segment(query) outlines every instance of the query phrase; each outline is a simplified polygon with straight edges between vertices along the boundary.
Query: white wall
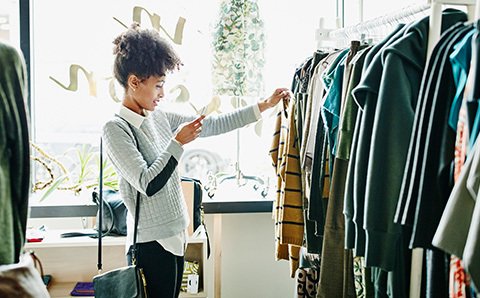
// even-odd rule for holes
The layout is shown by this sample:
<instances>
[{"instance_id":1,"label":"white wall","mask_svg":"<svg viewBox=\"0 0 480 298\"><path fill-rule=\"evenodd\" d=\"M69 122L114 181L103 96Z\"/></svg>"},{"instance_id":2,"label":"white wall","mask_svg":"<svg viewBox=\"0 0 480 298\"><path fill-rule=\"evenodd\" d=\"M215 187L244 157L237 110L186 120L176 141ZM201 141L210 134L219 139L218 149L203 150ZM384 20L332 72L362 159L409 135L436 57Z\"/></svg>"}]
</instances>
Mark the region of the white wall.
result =
<instances>
[{"instance_id":1,"label":"white wall","mask_svg":"<svg viewBox=\"0 0 480 298\"><path fill-rule=\"evenodd\" d=\"M222 251L221 269L222 275L221 298L290 298L294 296L295 288L294 279L290 278L289 264L286 260L274 261L274 224L271 213L250 213L246 214L222 214L222 221L221 245ZM209 298L214 298L214 253L213 249L215 244L214 233L214 215L206 214L205 220L210 237L212 253L206 267L206 281Z\"/></svg>"}]
</instances>

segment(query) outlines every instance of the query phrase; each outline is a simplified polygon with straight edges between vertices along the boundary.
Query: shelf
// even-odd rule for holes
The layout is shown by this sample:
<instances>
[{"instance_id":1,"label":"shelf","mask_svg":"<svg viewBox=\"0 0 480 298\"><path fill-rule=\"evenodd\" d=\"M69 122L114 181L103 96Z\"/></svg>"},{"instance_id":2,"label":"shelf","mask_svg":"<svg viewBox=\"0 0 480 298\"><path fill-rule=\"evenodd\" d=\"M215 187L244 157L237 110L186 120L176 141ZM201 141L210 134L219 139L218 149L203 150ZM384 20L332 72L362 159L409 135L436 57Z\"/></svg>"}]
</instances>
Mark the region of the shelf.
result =
<instances>
[{"instance_id":1,"label":"shelf","mask_svg":"<svg viewBox=\"0 0 480 298\"><path fill-rule=\"evenodd\" d=\"M49 289L51 297L71 297L70 293L78 281L92 281L93 277L98 274L97 265L98 239L87 236L82 236L62 238L60 234L68 232L96 233L94 229L74 230L60 229L63 227L58 225L58 229L52 229L45 232L43 240L39 242L30 242L25 245L26 250L34 250L37 256L41 260L45 274L50 274L52 278L52 283ZM199 262L199 294L180 293L180 297L191 298L206 298L205 268L207 257L207 236L200 230L194 234L189 226L188 235L193 234L198 235L198 237L186 239L188 244L185 253L185 260ZM30 218L91 217L95 217L97 212L97 205L78 204L45 206L35 205L30 207ZM102 259L103 273L126 265L126 237L105 236L102 240ZM193 218L193 186L188 183L182 183L185 198L188 198L190 218Z\"/></svg>"},{"instance_id":2,"label":"shelf","mask_svg":"<svg viewBox=\"0 0 480 298\"><path fill-rule=\"evenodd\" d=\"M98 239L87 236L61 238L60 235L66 232L77 232L90 233L95 231L91 229L85 230L62 230L53 230L45 232L45 238L40 242L30 242L26 243L25 248L29 249L42 248L74 247L89 247L98 245ZM111 236L105 236L102 240L102 246L108 247L109 246L124 246L126 237L122 236L117 237Z\"/></svg>"},{"instance_id":3,"label":"shelf","mask_svg":"<svg viewBox=\"0 0 480 298\"><path fill-rule=\"evenodd\" d=\"M56 247L54 248L63 247L73 247L98 246L98 239L87 236L69 237L61 238L60 234L68 232L77 232L90 233L95 231L91 229L81 230L65 230L55 229L57 230L52 230L45 233L45 238L40 242L29 242L25 244L26 249ZM106 236L102 238L102 246L125 246L126 237L124 236ZM204 243L206 240L206 236L202 234L202 236L194 238L188 238L187 241L189 244L198 243Z\"/></svg>"},{"instance_id":4,"label":"shelf","mask_svg":"<svg viewBox=\"0 0 480 298\"><path fill-rule=\"evenodd\" d=\"M183 292L181 292L180 295L180 297L190 298L190 297L194 298L193 297L203 298L204 297L206 298L207 296L205 292L200 292L197 294L191 294Z\"/></svg>"},{"instance_id":5,"label":"shelf","mask_svg":"<svg viewBox=\"0 0 480 298\"><path fill-rule=\"evenodd\" d=\"M52 298L57 297L55 298L63 297L67 297L71 298L70 293L76 284L76 282L61 282L57 283L53 281L51 285L49 286L48 291L49 293ZM85 297L95 297L93 296L82 296Z\"/></svg>"},{"instance_id":6,"label":"shelf","mask_svg":"<svg viewBox=\"0 0 480 298\"><path fill-rule=\"evenodd\" d=\"M26 244L25 248L34 250L37 256L41 260L45 274L52 274L52 283L49 289L51 297L70 297L70 293L77 281L92 281L93 277L98 274L97 265L98 239L91 238L87 236L63 238L59 235L65 232L72 232L72 230L50 230L44 234L45 238L42 242L32 242ZM190 238L187 240L188 244L185 256L185 260L196 261L199 263L199 290L202 291L198 294L181 293L180 297L192 298L196 297L201 298L207 297L204 287L205 283L206 249L206 235L200 234L198 238ZM125 245L126 237L117 237L107 236L102 238L103 256L102 263L104 272L121 267L126 266ZM90 232L93 230L78 230L77 231Z\"/></svg>"},{"instance_id":7,"label":"shelf","mask_svg":"<svg viewBox=\"0 0 480 298\"><path fill-rule=\"evenodd\" d=\"M57 283L53 282L51 286L50 286L48 290L51 297L54 298L71 298L70 294L71 290L75 287L76 282L61 282ZM201 292L197 294L191 294L182 292L179 297L192 298L207 298L206 293L202 292ZM92 296L82 296L85 297L94 297Z\"/></svg>"}]
</instances>

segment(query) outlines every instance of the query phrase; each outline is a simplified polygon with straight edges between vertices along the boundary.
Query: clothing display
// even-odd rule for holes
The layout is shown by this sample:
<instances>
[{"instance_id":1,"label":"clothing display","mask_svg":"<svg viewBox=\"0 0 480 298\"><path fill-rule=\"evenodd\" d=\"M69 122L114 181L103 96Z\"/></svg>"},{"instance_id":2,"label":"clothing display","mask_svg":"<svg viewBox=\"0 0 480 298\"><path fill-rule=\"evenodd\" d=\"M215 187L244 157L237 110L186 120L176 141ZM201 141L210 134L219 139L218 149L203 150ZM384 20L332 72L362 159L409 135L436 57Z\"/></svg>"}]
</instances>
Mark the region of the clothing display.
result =
<instances>
[{"instance_id":1,"label":"clothing display","mask_svg":"<svg viewBox=\"0 0 480 298\"><path fill-rule=\"evenodd\" d=\"M478 98L474 97L476 64L478 27L467 21L467 14L460 10L448 8L441 13L440 38L431 51L427 50L429 43L430 16L424 16L409 23L399 24L378 41L351 40L348 47L328 49L319 48L295 70L292 86L293 97L288 107L283 109L279 116L296 121L277 122L277 128L285 129L297 141L286 155L295 160L295 167L291 171L279 162L285 157L270 154L277 168L279 196L284 195L282 202L294 200L296 204L276 205L276 229L280 228L278 215L293 207L299 219L302 210L305 220L296 222L297 235L304 235L301 243L295 237L295 244L307 252L299 254L302 272L319 272L316 297L409 297L412 274L412 248L424 248L421 297L473 297L480 281L479 206L477 198L480 157L475 140L480 126ZM282 141L275 134L274 145L292 146L286 138ZM316 262L307 262L302 260L317 255ZM290 179L281 178L282 169ZM295 189L295 196L284 191Z\"/></svg>"}]
</instances>

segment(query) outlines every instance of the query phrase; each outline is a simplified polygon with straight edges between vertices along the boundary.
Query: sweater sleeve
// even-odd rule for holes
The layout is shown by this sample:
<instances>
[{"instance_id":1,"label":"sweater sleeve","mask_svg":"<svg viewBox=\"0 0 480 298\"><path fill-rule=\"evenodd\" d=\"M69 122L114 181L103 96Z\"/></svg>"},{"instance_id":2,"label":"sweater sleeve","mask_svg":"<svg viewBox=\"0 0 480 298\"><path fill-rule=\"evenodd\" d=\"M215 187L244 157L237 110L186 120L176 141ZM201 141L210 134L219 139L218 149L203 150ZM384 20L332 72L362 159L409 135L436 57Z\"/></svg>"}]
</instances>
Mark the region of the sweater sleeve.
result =
<instances>
[{"instance_id":1,"label":"sweater sleeve","mask_svg":"<svg viewBox=\"0 0 480 298\"><path fill-rule=\"evenodd\" d=\"M217 115L212 115L205 118L202 122L203 123L201 137L207 137L222 134L233 130L254 122L261 118L261 114L257 103L245 107L228 113ZM175 132L183 123L195 120L199 116L193 115L188 116L172 112L164 112L171 126L172 132Z\"/></svg>"},{"instance_id":2,"label":"sweater sleeve","mask_svg":"<svg viewBox=\"0 0 480 298\"><path fill-rule=\"evenodd\" d=\"M103 137L107 151L107 154L115 167L119 175L123 177L129 184L142 193L151 196L163 186L168 178L164 179L166 176L170 177L172 171L172 165L175 169L176 162L169 161L173 158L178 161L184 149L175 141L171 140L165 149L150 166L146 163L134 140L133 132L127 127L115 121L110 121L104 126L103 133Z\"/></svg>"},{"instance_id":3,"label":"sweater sleeve","mask_svg":"<svg viewBox=\"0 0 480 298\"><path fill-rule=\"evenodd\" d=\"M244 126L251 123L255 122L261 118L260 112L257 103L249 106L227 113L219 115L210 116L204 119L202 132L200 136L204 137L217 135L225 133Z\"/></svg>"}]
</instances>

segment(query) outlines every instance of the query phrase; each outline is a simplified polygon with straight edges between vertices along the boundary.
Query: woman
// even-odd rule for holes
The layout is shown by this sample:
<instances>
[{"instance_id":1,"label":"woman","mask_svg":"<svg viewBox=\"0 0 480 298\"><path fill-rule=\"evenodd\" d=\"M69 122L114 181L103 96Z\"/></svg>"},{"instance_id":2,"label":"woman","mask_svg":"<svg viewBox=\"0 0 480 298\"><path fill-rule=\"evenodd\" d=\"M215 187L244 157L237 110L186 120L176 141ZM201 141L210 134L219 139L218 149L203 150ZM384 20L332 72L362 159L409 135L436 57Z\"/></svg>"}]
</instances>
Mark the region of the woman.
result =
<instances>
[{"instance_id":1,"label":"woman","mask_svg":"<svg viewBox=\"0 0 480 298\"><path fill-rule=\"evenodd\" d=\"M137 193L140 192L140 209L137 240L137 265L144 270L147 281L147 289L149 297L178 297L182 278L186 240L185 230L190 222L181 189L180 178L176 168L183 152L182 146L193 141L198 137L212 136L227 132L256 121L261 117L260 113L275 106L280 100L289 98L290 94L286 88L277 88L270 97L256 104L220 116L208 117L185 116L155 108L164 95L164 86L167 73L180 68L181 61L170 45L153 30L143 29L137 24L133 24L129 29L118 36L114 41L114 76L124 88L125 92L119 113L104 125L103 136L108 155L120 177L120 193L129 211L129 216L133 217ZM133 224L128 224L129 245L133 242Z\"/></svg>"}]
</instances>

